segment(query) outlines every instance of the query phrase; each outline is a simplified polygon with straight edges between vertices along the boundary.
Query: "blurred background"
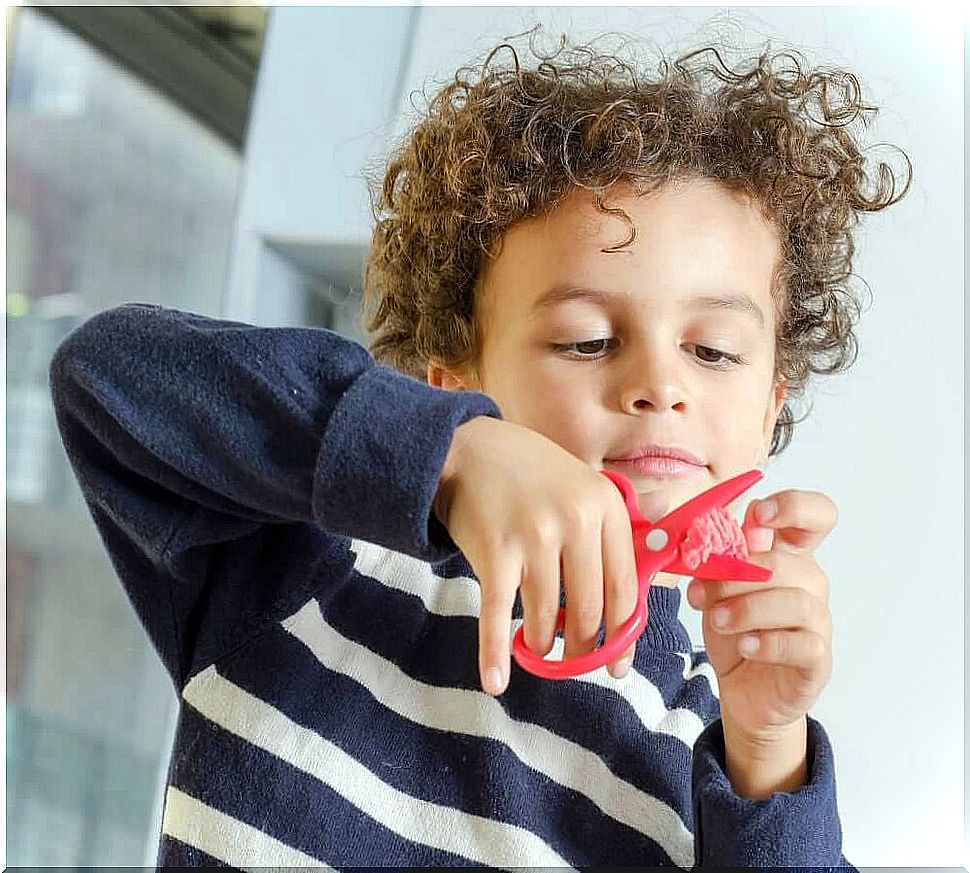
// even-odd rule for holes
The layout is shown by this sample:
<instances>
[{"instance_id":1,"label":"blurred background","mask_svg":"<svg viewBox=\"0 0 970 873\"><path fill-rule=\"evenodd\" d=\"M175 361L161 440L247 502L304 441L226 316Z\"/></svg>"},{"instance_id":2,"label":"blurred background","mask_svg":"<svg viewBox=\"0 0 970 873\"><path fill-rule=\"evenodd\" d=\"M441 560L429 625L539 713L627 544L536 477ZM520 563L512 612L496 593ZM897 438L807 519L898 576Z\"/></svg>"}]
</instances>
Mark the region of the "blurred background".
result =
<instances>
[{"instance_id":1,"label":"blurred background","mask_svg":"<svg viewBox=\"0 0 970 873\"><path fill-rule=\"evenodd\" d=\"M177 697L107 560L59 442L47 385L47 364L60 339L88 316L125 301L149 302L260 324L323 326L365 342L359 326L360 276L372 226L364 176L408 128L413 91L441 82L500 40L541 22L549 33L585 37L610 29L640 35L669 53L713 37L758 50L768 40L798 46L813 63L849 65L881 112L868 140L902 144L915 164L914 188L902 205L862 221L856 268L873 290L873 304L862 320L860 360L848 374L826 382L814 397L814 410L752 498L786 487L822 489L840 506L839 530L818 554L832 582L836 630L834 676L813 714L825 724L835 748L846 857L858 866L960 865L963 798L962 554L937 545L962 540L962 356L963 36L959 20L893 7L647 7L610 9L574 7L275 7L236 4L211 6L7 7L6 397L7 599L7 864L13 866L154 866ZM697 616L686 607L681 615L698 645L702 642ZM906 549L886 546L906 523Z\"/></svg>"},{"instance_id":2,"label":"blurred background","mask_svg":"<svg viewBox=\"0 0 970 873\"><path fill-rule=\"evenodd\" d=\"M174 692L112 572L58 439L47 382L48 362L59 341L88 315L128 300L144 300L216 315L225 309L226 275L242 164L241 153L267 17L262 6L173 7L7 7L6 397L7 585L7 865L154 865L158 789L176 706Z\"/></svg>"}]
</instances>

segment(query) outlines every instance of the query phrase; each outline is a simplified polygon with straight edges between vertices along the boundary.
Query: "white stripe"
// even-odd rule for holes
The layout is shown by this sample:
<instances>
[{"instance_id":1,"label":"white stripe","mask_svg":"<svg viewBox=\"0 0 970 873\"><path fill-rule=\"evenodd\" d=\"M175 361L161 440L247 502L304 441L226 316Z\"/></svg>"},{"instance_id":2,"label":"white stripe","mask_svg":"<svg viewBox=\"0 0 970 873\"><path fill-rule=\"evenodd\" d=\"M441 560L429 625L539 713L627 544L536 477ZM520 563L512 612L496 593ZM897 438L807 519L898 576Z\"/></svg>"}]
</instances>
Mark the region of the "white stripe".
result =
<instances>
[{"instance_id":1,"label":"white stripe","mask_svg":"<svg viewBox=\"0 0 970 873\"><path fill-rule=\"evenodd\" d=\"M291 867L313 866L325 870L333 870L319 860L290 847L259 830L224 813L171 786L167 790L162 832L168 836L206 853L216 859L242 870L263 870L268 866Z\"/></svg>"},{"instance_id":2,"label":"white stripe","mask_svg":"<svg viewBox=\"0 0 970 873\"><path fill-rule=\"evenodd\" d=\"M685 653L678 653L684 661L684 668L682 674L685 681L693 678L698 675L703 676L707 679L712 695L719 700L719 689L718 680L713 667L708 660L700 660L693 668L691 656Z\"/></svg>"},{"instance_id":3,"label":"white stripe","mask_svg":"<svg viewBox=\"0 0 970 873\"><path fill-rule=\"evenodd\" d=\"M418 597L430 613L445 616L479 617L481 604L480 587L475 579L468 577L442 578L434 573L429 563L366 541L351 540L351 549L355 554L355 570L389 587ZM667 734L681 741L691 748L704 727L698 715L685 708L667 710L657 686L641 674L631 671L625 680L615 680L602 668L576 681L586 681L612 690L628 702L638 717L648 729ZM709 662L702 662L692 669L689 657L684 653L677 653L686 660L683 675L685 681L699 675L706 677L712 693L719 700L716 675ZM521 623L521 619L511 622L513 635ZM561 640L557 639L560 648L554 651L556 657L562 657Z\"/></svg>"},{"instance_id":4,"label":"white stripe","mask_svg":"<svg viewBox=\"0 0 970 873\"><path fill-rule=\"evenodd\" d=\"M361 645L340 635L322 616L317 600L312 600L281 624L303 642L326 668L352 678L369 691L378 702L414 723L434 729L493 739L506 745L523 763L561 785L581 793L611 817L657 842L677 866L693 866L693 837L673 808L612 773L602 760L591 751L538 725L512 719L496 699L479 691L432 686L409 677L398 666Z\"/></svg>"},{"instance_id":5,"label":"white stripe","mask_svg":"<svg viewBox=\"0 0 970 873\"><path fill-rule=\"evenodd\" d=\"M413 797L389 785L336 745L288 718L285 714L219 675L213 665L192 678L184 689L183 698L208 719L326 784L379 824L411 841L443 850L489 866L507 868L538 865L568 867L565 861L538 837L528 830ZM311 606L320 615L316 602L311 600ZM261 866L270 863L260 855Z\"/></svg>"},{"instance_id":6,"label":"white stripe","mask_svg":"<svg viewBox=\"0 0 970 873\"><path fill-rule=\"evenodd\" d=\"M351 543L351 551L355 553L355 569L360 573L396 590L418 597L429 612L444 616L479 617L481 608L480 584L473 578L462 576L446 579L435 574L429 563L405 554L393 551L367 541L354 539Z\"/></svg>"},{"instance_id":7,"label":"white stripe","mask_svg":"<svg viewBox=\"0 0 970 873\"><path fill-rule=\"evenodd\" d=\"M651 731L668 735L679 740L692 749L694 743L704 727L702 719L690 709L679 707L668 710L660 691L655 684L639 672L632 670L622 679L612 678L605 666L567 681L594 685L613 691L627 701L642 724ZM547 657L562 659L564 652L564 641L562 637L556 637L551 651ZM512 622L514 634L522 623L521 618ZM675 652L687 659L689 665L689 656ZM689 678L685 669L684 678Z\"/></svg>"}]
</instances>

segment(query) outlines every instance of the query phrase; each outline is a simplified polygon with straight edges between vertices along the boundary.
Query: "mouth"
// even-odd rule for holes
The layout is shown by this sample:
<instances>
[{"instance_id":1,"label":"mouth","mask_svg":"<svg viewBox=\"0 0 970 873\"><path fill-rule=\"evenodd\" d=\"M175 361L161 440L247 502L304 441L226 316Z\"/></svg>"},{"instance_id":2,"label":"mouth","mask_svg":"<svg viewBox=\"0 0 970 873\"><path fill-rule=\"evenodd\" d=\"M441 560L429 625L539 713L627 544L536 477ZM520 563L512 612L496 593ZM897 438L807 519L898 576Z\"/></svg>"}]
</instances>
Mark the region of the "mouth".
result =
<instances>
[{"instance_id":1,"label":"mouth","mask_svg":"<svg viewBox=\"0 0 970 873\"><path fill-rule=\"evenodd\" d=\"M662 455L646 455L641 457L622 459L606 459L606 463L618 468L618 472L626 474L631 473L643 477L666 479L684 478L706 469L705 465L691 462L678 458Z\"/></svg>"}]
</instances>

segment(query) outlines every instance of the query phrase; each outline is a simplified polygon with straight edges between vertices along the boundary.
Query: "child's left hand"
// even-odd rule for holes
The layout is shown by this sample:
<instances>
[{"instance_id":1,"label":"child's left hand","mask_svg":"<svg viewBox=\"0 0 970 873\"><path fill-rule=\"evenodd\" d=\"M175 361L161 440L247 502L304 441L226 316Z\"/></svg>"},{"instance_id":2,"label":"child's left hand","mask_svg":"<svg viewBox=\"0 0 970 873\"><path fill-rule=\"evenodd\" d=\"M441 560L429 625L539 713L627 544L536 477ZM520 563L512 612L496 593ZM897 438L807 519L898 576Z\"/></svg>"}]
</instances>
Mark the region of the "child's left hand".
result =
<instances>
[{"instance_id":1,"label":"child's left hand","mask_svg":"<svg viewBox=\"0 0 970 873\"><path fill-rule=\"evenodd\" d=\"M813 552L833 528L837 519L837 507L826 495L816 492L786 490L749 504L742 527L750 553L749 562L773 570L773 578L767 582L722 582L693 579L686 588L689 603L703 612L703 633L708 656L717 676L722 717L731 720L735 729L755 741L767 740L804 717L830 679L832 664L832 622L829 606L829 581L814 559ZM776 516L764 520L758 511L770 500L777 504ZM753 654L742 653L742 641L754 637L760 645ZM726 612L726 624L718 630L713 621L722 607Z\"/></svg>"}]
</instances>

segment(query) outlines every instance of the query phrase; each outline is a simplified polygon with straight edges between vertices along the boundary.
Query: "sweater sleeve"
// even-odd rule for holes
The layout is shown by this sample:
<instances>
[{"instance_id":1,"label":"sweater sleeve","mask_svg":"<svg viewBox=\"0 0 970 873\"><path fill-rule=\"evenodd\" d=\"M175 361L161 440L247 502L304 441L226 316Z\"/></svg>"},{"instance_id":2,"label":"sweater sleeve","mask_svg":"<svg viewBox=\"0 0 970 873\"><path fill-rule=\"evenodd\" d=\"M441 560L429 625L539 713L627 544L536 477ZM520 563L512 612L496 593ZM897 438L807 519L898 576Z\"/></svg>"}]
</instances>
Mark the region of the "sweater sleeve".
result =
<instances>
[{"instance_id":1,"label":"sweater sleeve","mask_svg":"<svg viewBox=\"0 0 970 873\"><path fill-rule=\"evenodd\" d=\"M837 803L833 751L826 733L818 721L807 716L809 782L792 793L776 792L768 799L756 800L739 797L734 791L726 774L723 722L718 718L707 726L695 742L692 769L692 798L696 867L795 867L815 869L845 868L856 869L842 855L842 835Z\"/></svg>"},{"instance_id":2,"label":"sweater sleeve","mask_svg":"<svg viewBox=\"0 0 970 873\"><path fill-rule=\"evenodd\" d=\"M262 328L144 304L126 304L91 317L61 342L50 364L50 383L60 435L83 495L110 558L141 621L179 689L195 671L243 641L274 610L320 582L324 562L339 552L334 543L342 536L364 539L431 562L450 556L458 549L430 509L456 426L478 415L501 416L496 404L483 393L442 391L376 362L364 348L332 331L312 328Z\"/></svg>"}]
</instances>

